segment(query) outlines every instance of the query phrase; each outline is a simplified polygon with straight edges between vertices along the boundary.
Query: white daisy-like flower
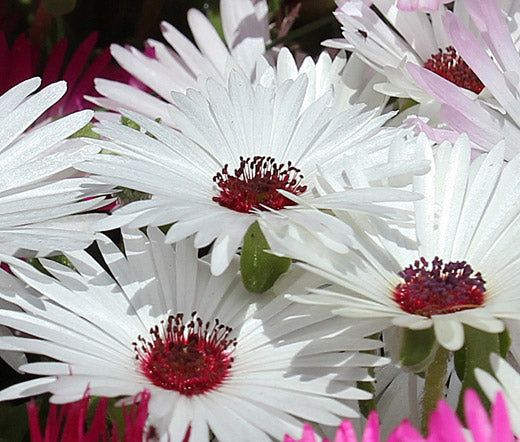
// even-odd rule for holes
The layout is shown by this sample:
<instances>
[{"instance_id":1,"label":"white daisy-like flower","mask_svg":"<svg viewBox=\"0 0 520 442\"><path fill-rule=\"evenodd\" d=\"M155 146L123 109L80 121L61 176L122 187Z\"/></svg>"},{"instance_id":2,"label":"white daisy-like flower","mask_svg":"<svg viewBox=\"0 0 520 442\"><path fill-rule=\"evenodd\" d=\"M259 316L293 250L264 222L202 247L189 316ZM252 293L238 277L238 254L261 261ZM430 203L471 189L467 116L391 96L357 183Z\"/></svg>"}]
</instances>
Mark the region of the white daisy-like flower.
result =
<instances>
[{"instance_id":1,"label":"white daisy-like flower","mask_svg":"<svg viewBox=\"0 0 520 442\"><path fill-rule=\"evenodd\" d=\"M129 111L121 112L141 127L141 131L107 120L100 123L96 131L109 141L93 141L105 149L119 155L95 155L78 168L97 176L104 183L122 186L151 194L151 200L134 202L115 211L112 216L97 224L101 230L127 225L134 227L175 223L169 230L166 241L175 242L195 234L195 245L200 248L213 244L211 263L213 273L218 275L224 271L240 245L247 230L258 218L258 212L280 212L290 208L297 215L302 208L301 216L312 229L324 229L315 223L311 210L297 205L290 197L312 198L313 181L319 170L330 170L340 177L343 163L357 157L368 158L389 146L396 136L408 133L405 129L381 127L393 114L378 116L379 109L362 113L363 105L357 105L339 114L334 111L332 90L304 108L309 83L305 74L281 84L252 85L247 77L236 71L231 71L227 88L212 79L207 80L205 92L189 90L187 94L175 94L176 108L171 110L178 131ZM391 189L371 189L361 195L351 192L345 198L351 197L356 209L385 213L376 203L389 200L415 198L407 192Z\"/></svg>"},{"instance_id":2,"label":"white daisy-like flower","mask_svg":"<svg viewBox=\"0 0 520 442\"><path fill-rule=\"evenodd\" d=\"M492 0L483 2L478 0L466 0L466 5L472 19L470 23L478 29L478 35L474 35L470 28L454 14L447 13L443 19L443 24L455 47L485 86L489 97L485 100L466 94L451 83L416 66L409 66L410 71L418 83L433 97L443 104L440 114L446 123L459 134L467 133L478 149L487 151L505 138L508 151L505 157L509 158L517 153L520 140L520 89L518 81L518 73L520 69L520 27L518 21L520 17L520 2L513 2L507 7L497 0Z\"/></svg>"},{"instance_id":3,"label":"white daisy-like flower","mask_svg":"<svg viewBox=\"0 0 520 442\"><path fill-rule=\"evenodd\" d=\"M520 295L517 288L520 276L520 258L514 246L520 227L520 155L504 165L504 144L470 162L470 142L464 135L452 146L448 142L438 147L434 157L427 142L422 156L432 159L432 169L428 174L414 177L413 189L425 198L414 203L415 227L397 225L391 228L379 222L353 224L357 243L349 254L341 254L331 250L294 225L281 226L277 232L262 222L262 227L272 250L276 253L302 260L305 268L335 283L336 289L315 289L296 298L302 302L329 306L334 313L348 317L374 319L379 322L382 330L392 325L418 330L433 327L438 343L451 351L459 350L464 342L464 324L491 333L504 331L504 320L520 321Z\"/></svg>"},{"instance_id":4,"label":"white daisy-like flower","mask_svg":"<svg viewBox=\"0 0 520 442\"><path fill-rule=\"evenodd\" d=\"M429 12L399 10L398 6L394 0L379 0L373 1L355 0L349 1L337 0L338 6L335 14L342 27L344 39L326 40L325 45L352 51L378 72L386 77L387 80L375 85L377 91L394 97L411 98L421 104L406 111L406 115L419 115L430 119L430 126L439 127L441 131L429 130L437 138L442 137L453 142L457 135L446 131L442 121L438 116L441 101L410 74L407 65L423 67L452 83L458 95L481 102L485 105L493 104L493 100L482 82L456 50L459 41L445 31L442 19L448 10L447 6L441 4L437 10ZM519 20L518 3L510 0L500 0L501 7L510 14L511 19L509 25L511 32L518 34ZM454 1L453 6L453 14L466 24L471 24L468 12L463 1ZM480 31L478 27L473 26L472 31L477 37Z\"/></svg>"},{"instance_id":5,"label":"white daisy-like flower","mask_svg":"<svg viewBox=\"0 0 520 442\"><path fill-rule=\"evenodd\" d=\"M38 78L32 78L19 84L0 96L0 175L0 253L21 256L43 255L59 250L73 250L86 248L94 239L92 224L105 216L101 214L76 215L81 212L91 211L106 204L105 198L87 198L105 193L111 188L88 178L76 177L78 173L71 168L73 164L98 151L96 147L77 140L66 140L69 136L81 129L91 120L93 113L89 111L78 112L37 128L27 130L43 113L60 99L66 91L66 82L53 83L33 95L42 81Z\"/></svg>"},{"instance_id":6,"label":"white daisy-like flower","mask_svg":"<svg viewBox=\"0 0 520 442\"><path fill-rule=\"evenodd\" d=\"M19 306L24 312L0 311L0 322L35 337L0 337L0 348L44 355L55 362L33 362L19 368L26 373L43 376L7 388L0 393L0 400L9 400L49 392L53 403L66 403L80 399L88 387L90 395L113 397L134 395L146 389L151 393L148 423L155 428L162 441L182 441L188 430L193 441L208 441L212 432L220 441L281 439L286 432L297 435L303 420L336 426L345 416L358 416L348 401L368 399L371 395L355 387L356 381L371 379L367 367L385 364L385 359L356 351L379 348L380 342L360 338L368 330L363 323L363 334L356 326L321 309L291 303L283 297L254 296L246 292L240 281L236 260L221 277L212 276L207 262L197 259L197 252L190 241L178 242L175 252L158 228L149 228L147 237L139 230L123 230L125 255L107 238L101 235L98 245L113 278L84 250L67 254L75 270L49 260L42 260L42 264L52 277L42 273L21 260L7 259L14 273L29 289L15 286L9 291L0 286L0 297ZM0 277L6 279L15 278L3 272Z\"/></svg>"},{"instance_id":7,"label":"white daisy-like flower","mask_svg":"<svg viewBox=\"0 0 520 442\"><path fill-rule=\"evenodd\" d=\"M126 84L104 79L96 79L96 90L105 97L88 97L91 101L102 107L115 111L121 107L139 112L153 119L160 118L165 124L174 125L168 110L168 103L172 103L171 91L184 92L189 88L198 88L198 78L214 78L225 84L227 70L230 65L242 70L248 78L253 78L257 59L266 52L266 45L270 41L268 7L266 0L221 0L219 8L225 41L222 41L218 33L204 13L195 9L190 9L188 13L188 23L196 44L167 22L161 22L161 29L164 37L171 47L152 39L146 41L147 49L144 53L132 47L122 47L115 44L111 46L111 54L122 67L152 90L153 95Z\"/></svg>"},{"instance_id":8,"label":"white daisy-like flower","mask_svg":"<svg viewBox=\"0 0 520 442\"><path fill-rule=\"evenodd\" d=\"M501 392L506 401L508 414L510 418L510 422L513 431L516 436L520 438L520 374L505 360L496 354L492 354L490 358L493 371L493 375L479 368L475 368L475 376L482 389L491 402L495 401L497 393Z\"/></svg>"},{"instance_id":9,"label":"white daisy-like flower","mask_svg":"<svg viewBox=\"0 0 520 442\"><path fill-rule=\"evenodd\" d=\"M364 103L368 109L380 108L382 110L389 97L374 90L374 85L382 81L383 77L363 62L354 53L347 59L346 51L340 51L333 59L326 50L320 54L316 62L308 55L299 66L288 48L282 47L273 65L269 64L267 57L262 57L258 60L255 77L258 84L267 85L274 81L280 85L287 80L296 80L301 74L305 74L308 78L309 83L304 101L303 108L307 107L332 89L334 89L334 107L336 112L340 112L360 103Z\"/></svg>"}]
</instances>

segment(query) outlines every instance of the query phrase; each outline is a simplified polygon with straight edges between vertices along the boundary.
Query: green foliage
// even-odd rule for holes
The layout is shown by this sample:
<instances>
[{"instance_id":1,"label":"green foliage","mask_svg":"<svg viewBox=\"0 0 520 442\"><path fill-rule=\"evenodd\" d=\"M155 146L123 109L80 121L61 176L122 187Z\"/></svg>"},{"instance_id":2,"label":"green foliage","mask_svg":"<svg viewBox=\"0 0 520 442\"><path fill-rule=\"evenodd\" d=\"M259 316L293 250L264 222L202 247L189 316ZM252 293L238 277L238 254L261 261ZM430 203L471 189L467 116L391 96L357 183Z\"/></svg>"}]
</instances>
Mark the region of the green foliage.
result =
<instances>
[{"instance_id":1,"label":"green foliage","mask_svg":"<svg viewBox=\"0 0 520 442\"><path fill-rule=\"evenodd\" d=\"M264 251L269 249L269 245L257 221L250 226L245 236L241 256L240 264L243 283L248 291L254 293L262 293L270 289L278 278L289 269L291 260L287 258L278 257Z\"/></svg>"}]
</instances>

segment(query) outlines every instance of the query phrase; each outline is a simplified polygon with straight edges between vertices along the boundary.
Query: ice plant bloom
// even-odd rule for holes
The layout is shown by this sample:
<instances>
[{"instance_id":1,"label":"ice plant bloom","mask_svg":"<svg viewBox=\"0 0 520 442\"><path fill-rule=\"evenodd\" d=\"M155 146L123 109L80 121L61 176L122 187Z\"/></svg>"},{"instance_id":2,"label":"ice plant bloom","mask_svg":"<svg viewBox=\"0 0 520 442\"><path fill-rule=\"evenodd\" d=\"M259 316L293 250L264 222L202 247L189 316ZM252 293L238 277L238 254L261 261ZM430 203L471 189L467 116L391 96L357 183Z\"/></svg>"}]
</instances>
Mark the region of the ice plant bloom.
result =
<instances>
[{"instance_id":1,"label":"ice plant bloom","mask_svg":"<svg viewBox=\"0 0 520 442\"><path fill-rule=\"evenodd\" d=\"M291 303L283 297L255 296L246 292L241 283L236 259L221 277L212 276L207 261L197 259L197 251L189 241L178 242L175 248L166 244L160 229L150 228L146 237L140 230L123 230L124 254L106 237L100 236L98 244L110 274L84 251L67 254L74 270L50 260L41 260L50 277L15 257L7 260L19 280L4 271L1 275L0 297L18 305L24 312L0 311L0 322L32 337L0 337L0 348L44 355L53 361L24 364L19 370L40 376L0 391L0 400L8 400L50 392L52 403L67 403L81 399L87 387L91 395L111 397L136 395L146 389L150 394L148 424L160 440L182 441L188 432L192 441L208 441L214 434L220 441L265 440L299 432L304 420L327 425L338 425L343 417L358 415L348 402L371 397L368 393L354 388L357 380L371 380L366 367L384 364L384 359L355 351L380 348L380 342L361 338L357 328L321 309Z\"/></svg>"},{"instance_id":2,"label":"ice plant bloom","mask_svg":"<svg viewBox=\"0 0 520 442\"><path fill-rule=\"evenodd\" d=\"M316 226L313 213L317 212L297 203L294 198L313 199L313 181L319 169L332 170L340 177L343 165L361 157L371 167L372 156L387 148L395 137L406 133L405 129L381 127L393 114L379 115L380 109L362 113L363 105L356 105L338 114L333 106L333 90L329 91L310 104L305 102L309 83L304 73L295 79L254 86L241 72L232 71L226 88L214 79L208 79L204 92L190 90L187 94L174 93L176 108L170 109L178 130L174 130L133 112L123 111L124 115L139 125L141 131L102 118L95 130L105 139L91 142L117 155L96 155L78 167L82 170L96 175L99 181L152 194L152 199L131 203L115 211L109 219L98 224L99 229L108 229L125 225L136 226L172 224L165 239L172 243L194 234L196 248L213 244L210 267L216 276L225 270L239 247L248 228L258 219L259 213L287 213L288 209L306 225L337 231L337 226ZM385 214L385 209L375 204L381 201L412 198L410 193L393 189L376 189L359 195L354 191L345 196L357 209Z\"/></svg>"},{"instance_id":3,"label":"ice plant bloom","mask_svg":"<svg viewBox=\"0 0 520 442\"><path fill-rule=\"evenodd\" d=\"M221 39L217 31L203 12L192 8L188 12L188 23L196 44L167 22L161 22L161 30L165 39L169 45L151 39L146 42L147 48L143 53L132 47L123 47L115 44L111 46L111 54L124 69L152 90L152 95L124 83L100 79L96 80L96 90L105 97L99 98L90 97L91 101L107 109L114 110L121 108L137 111L153 119L160 118L165 124L176 127L168 110L168 103L173 103L171 91L184 92L190 88L199 89L198 78L216 78L220 83L225 83L227 71L231 66L241 70L250 79L254 78L257 59L266 52L265 47L269 40L269 18L267 0L221 0L219 8L225 42Z\"/></svg>"},{"instance_id":4,"label":"ice plant bloom","mask_svg":"<svg viewBox=\"0 0 520 442\"><path fill-rule=\"evenodd\" d=\"M504 328L504 320L520 321L520 296L517 289L520 260L511 246L520 227L520 155L504 166L504 144L499 145L487 155L471 164L469 139L463 136L453 146L446 142L437 148L435 156L427 142L421 155L432 160L432 171L414 178L413 189L425 198L414 202L415 227L401 226L391 229L378 221L374 224L363 218L355 223L357 232L372 232L355 236L352 255L334 253L318 241L312 244L306 241L306 247L312 247L312 253L303 254L302 239L308 237L295 226L277 232L264 229L273 252L304 261L303 267L336 283L332 288L318 288L294 298L301 302L328 306L338 315L377 321L382 331L391 325L419 330L433 327L436 338L440 345L451 351L459 350L464 342L464 324L491 333L500 333Z\"/></svg>"},{"instance_id":5,"label":"ice plant bloom","mask_svg":"<svg viewBox=\"0 0 520 442\"><path fill-rule=\"evenodd\" d=\"M91 211L105 204L104 198L86 198L105 193L108 188L88 178L78 177L78 173L71 168L74 163L99 150L93 146L86 145L79 139L66 139L91 121L93 113L89 111L81 111L34 129L28 129L40 116L66 93L66 84L62 82L54 83L34 94L41 82L39 78L33 78L19 84L0 96L0 168L2 172L0 183L0 253L22 256L44 255L59 250L83 249L93 241L92 223L101 219L106 215L96 214L76 215L82 212Z\"/></svg>"},{"instance_id":6,"label":"ice plant bloom","mask_svg":"<svg viewBox=\"0 0 520 442\"><path fill-rule=\"evenodd\" d=\"M467 390L464 397L464 414L468 429L465 429L456 414L444 400L440 401L437 408L432 414L429 422L427 438L422 437L419 431L405 421L392 431L386 442L464 442L469 440L477 442L513 442L517 440L512 433L511 426L516 424L514 420L509 418L503 395L500 393L494 396L491 413L491 421L480 399L474 390ZM376 413L372 412L367 422L361 442L379 442L379 420ZM352 424L347 420L342 423L335 436L334 442L357 442L358 440ZM305 424L302 439L294 439L289 436L285 437L284 442L316 442L316 438L310 425ZM323 442L329 442L326 438Z\"/></svg>"},{"instance_id":7,"label":"ice plant bloom","mask_svg":"<svg viewBox=\"0 0 520 442\"><path fill-rule=\"evenodd\" d=\"M113 421L111 432L107 427L107 408L108 402L107 398L101 398L95 409L94 415L87 431L87 418L89 410L90 397L87 393L80 401L61 405L51 404L44 429L42 430L40 424L38 407L33 399L27 404L31 442L84 442L100 440L114 442L141 442L148 439L146 435L146 423L150 394L146 391L136 395L133 405L123 408L125 425L122 431L122 438L119 437L117 424Z\"/></svg>"},{"instance_id":8,"label":"ice plant bloom","mask_svg":"<svg viewBox=\"0 0 520 442\"><path fill-rule=\"evenodd\" d=\"M509 159L518 152L518 141L520 137L520 90L516 77L520 69L520 49L514 45L519 43L516 34L519 2L511 2L507 5L495 0L469 0L464 1L472 19L472 23L482 38L478 38L456 15L449 13L442 19L446 32L450 37L456 50L486 88L490 96L484 101L455 87L449 82L415 66L409 66L410 71L416 80L433 97L442 103L441 116L457 133L467 133L472 141L482 150L487 151L504 138L508 149L506 156Z\"/></svg>"},{"instance_id":9,"label":"ice plant bloom","mask_svg":"<svg viewBox=\"0 0 520 442\"><path fill-rule=\"evenodd\" d=\"M414 79L406 69L406 63L421 67L427 67L463 88L478 82L478 78L468 84L467 78L476 76L453 49L454 44L442 26L441 19L448 9L438 0L428 1L413 1L377 0L369 2L362 0L337 0L338 6L335 15L342 27L344 39L335 39L324 41L325 45L352 51L383 76L383 80L374 86L376 90L389 96L410 98L422 104L414 109L415 113L432 119L437 124L438 101L433 101L431 95L419 84ZM461 17L468 17L462 1L458 1L454 3L454 13ZM481 92L470 88L477 93Z\"/></svg>"}]
</instances>

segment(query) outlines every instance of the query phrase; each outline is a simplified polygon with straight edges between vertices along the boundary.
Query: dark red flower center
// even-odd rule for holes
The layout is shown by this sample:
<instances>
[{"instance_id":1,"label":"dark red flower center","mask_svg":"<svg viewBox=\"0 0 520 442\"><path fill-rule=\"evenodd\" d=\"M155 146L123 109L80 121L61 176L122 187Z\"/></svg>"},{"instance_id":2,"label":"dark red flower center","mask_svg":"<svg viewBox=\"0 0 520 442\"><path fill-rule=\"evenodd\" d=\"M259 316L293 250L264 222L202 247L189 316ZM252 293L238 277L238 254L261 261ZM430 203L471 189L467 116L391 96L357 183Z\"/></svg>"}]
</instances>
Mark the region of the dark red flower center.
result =
<instances>
[{"instance_id":1,"label":"dark red flower center","mask_svg":"<svg viewBox=\"0 0 520 442\"><path fill-rule=\"evenodd\" d=\"M139 335L138 342L133 343L142 372L155 385L170 390L174 390L186 396L198 395L214 389L221 385L229 374L233 360L231 354L236 344L236 339L230 339L231 328L219 323L216 318L212 326L210 322L205 323L193 313L189 322L184 325L183 314L179 313L175 316L171 316L150 330L150 336L148 340Z\"/></svg>"},{"instance_id":2,"label":"dark red flower center","mask_svg":"<svg viewBox=\"0 0 520 442\"><path fill-rule=\"evenodd\" d=\"M480 273L474 273L470 265L463 261L445 263L436 256L430 265L424 258L416 261L413 266L409 266L398 274L405 280L397 286L394 292L394 299L400 306L403 311L414 314L430 317L434 315L445 314L478 307L483 304L485 297L485 282Z\"/></svg>"},{"instance_id":3,"label":"dark red flower center","mask_svg":"<svg viewBox=\"0 0 520 442\"><path fill-rule=\"evenodd\" d=\"M219 196L215 196L212 200L223 206L236 211L246 213L250 212L254 209L263 210L273 209L277 210L297 204L281 194L277 190L284 190L299 195L306 191L307 186L301 184L303 177L298 169L290 163L278 165L272 157L256 156L248 159L240 158L240 167L234 170L234 174L229 173L227 164L213 179L220 190Z\"/></svg>"},{"instance_id":4,"label":"dark red flower center","mask_svg":"<svg viewBox=\"0 0 520 442\"><path fill-rule=\"evenodd\" d=\"M441 48L437 54L432 54L430 59L425 62L424 66L425 68L437 74L460 87L470 90L476 93L480 93L484 87L484 85L477 76L462 58L457 54L456 50L453 46L449 46L443 52Z\"/></svg>"}]
</instances>

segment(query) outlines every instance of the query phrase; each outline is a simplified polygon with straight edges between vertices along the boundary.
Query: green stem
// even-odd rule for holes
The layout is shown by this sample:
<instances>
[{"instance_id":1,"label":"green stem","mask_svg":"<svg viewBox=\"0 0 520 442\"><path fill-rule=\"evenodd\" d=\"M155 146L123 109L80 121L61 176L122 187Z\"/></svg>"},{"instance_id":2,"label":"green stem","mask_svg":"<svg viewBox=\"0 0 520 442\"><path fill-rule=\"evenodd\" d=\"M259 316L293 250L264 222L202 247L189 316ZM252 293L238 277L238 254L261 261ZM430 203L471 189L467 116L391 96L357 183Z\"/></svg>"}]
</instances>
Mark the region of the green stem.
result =
<instances>
[{"instance_id":1,"label":"green stem","mask_svg":"<svg viewBox=\"0 0 520 442\"><path fill-rule=\"evenodd\" d=\"M291 41L303 36L330 23L334 23L335 19L333 15L330 15L309 23L290 32L282 38L275 39L265 47L268 50L277 45L281 44L285 44Z\"/></svg>"},{"instance_id":2,"label":"green stem","mask_svg":"<svg viewBox=\"0 0 520 442\"><path fill-rule=\"evenodd\" d=\"M440 345L432 362L429 366L426 372L424 391L422 402L421 427L423 434L426 434L427 430L429 417L432 412L436 409L438 401L444 397L447 369L447 364L450 352L442 347Z\"/></svg>"}]
</instances>

